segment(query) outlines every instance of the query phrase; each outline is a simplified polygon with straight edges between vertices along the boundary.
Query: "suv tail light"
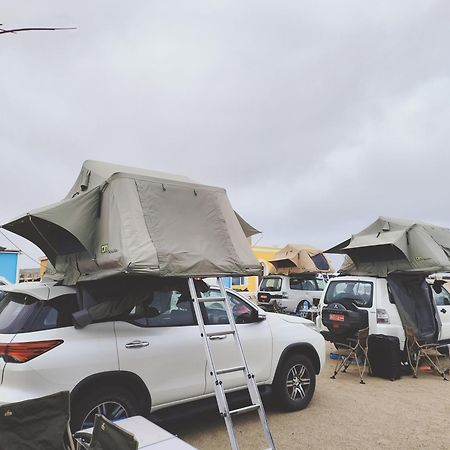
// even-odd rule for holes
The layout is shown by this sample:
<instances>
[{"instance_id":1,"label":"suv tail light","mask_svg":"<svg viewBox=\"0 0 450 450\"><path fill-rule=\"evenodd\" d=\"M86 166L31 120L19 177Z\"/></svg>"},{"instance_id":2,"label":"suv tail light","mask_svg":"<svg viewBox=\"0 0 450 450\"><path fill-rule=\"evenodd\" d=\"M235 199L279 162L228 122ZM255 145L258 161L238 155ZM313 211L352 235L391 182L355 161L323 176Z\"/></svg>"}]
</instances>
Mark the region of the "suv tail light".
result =
<instances>
[{"instance_id":1,"label":"suv tail light","mask_svg":"<svg viewBox=\"0 0 450 450\"><path fill-rule=\"evenodd\" d=\"M376 312L377 323L384 324L389 324L390 322L389 315L385 309L377 309Z\"/></svg>"},{"instance_id":2,"label":"suv tail light","mask_svg":"<svg viewBox=\"0 0 450 450\"><path fill-rule=\"evenodd\" d=\"M0 355L6 362L15 363L22 363L27 362L40 355L58 346L64 342L63 340L49 340L47 341L40 341L17 343L0 344Z\"/></svg>"}]
</instances>

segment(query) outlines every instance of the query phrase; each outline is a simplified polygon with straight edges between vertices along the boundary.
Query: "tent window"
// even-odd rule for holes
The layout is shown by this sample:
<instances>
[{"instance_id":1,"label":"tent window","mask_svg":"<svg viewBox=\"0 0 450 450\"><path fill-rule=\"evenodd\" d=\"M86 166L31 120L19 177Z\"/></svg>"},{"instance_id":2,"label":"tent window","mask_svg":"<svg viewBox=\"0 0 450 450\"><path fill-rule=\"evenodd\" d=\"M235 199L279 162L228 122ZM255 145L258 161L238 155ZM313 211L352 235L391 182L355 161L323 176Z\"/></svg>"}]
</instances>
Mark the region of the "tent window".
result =
<instances>
[{"instance_id":1,"label":"tent window","mask_svg":"<svg viewBox=\"0 0 450 450\"><path fill-rule=\"evenodd\" d=\"M316 254L318 255L311 256L311 258L317 268L320 270L326 271L330 269L328 262L323 254Z\"/></svg>"}]
</instances>

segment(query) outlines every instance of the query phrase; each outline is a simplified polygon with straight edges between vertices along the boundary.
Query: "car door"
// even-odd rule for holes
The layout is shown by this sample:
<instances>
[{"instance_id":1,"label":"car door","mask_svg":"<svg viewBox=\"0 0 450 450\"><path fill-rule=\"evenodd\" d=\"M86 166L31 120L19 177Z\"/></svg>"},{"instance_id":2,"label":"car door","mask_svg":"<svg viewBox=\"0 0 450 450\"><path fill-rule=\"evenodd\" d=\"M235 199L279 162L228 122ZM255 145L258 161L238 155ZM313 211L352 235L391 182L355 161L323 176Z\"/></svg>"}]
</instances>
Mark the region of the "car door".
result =
<instances>
[{"instance_id":1,"label":"car door","mask_svg":"<svg viewBox=\"0 0 450 450\"><path fill-rule=\"evenodd\" d=\"M129 313L126 320L115 322L115 329L117 340L120 370L133 372L139 376L148 387L152 400L152 407L196 397L205 394L205 376L206 358L198 327L195 320L192 305L187 292L168 288L154 291L148 302L137 306Z\"/></svg>"},{"instance_id":2,"label":"car door","mask_svg":"<svg viewBox=\"0 0 450 450\"><path fill-rule=\"evenodd\" d=\"M441 293L437 293L432 289L434 299L436 304L439 316L441 323L441 330L439 340L450 340L450 294L443 286Z\"/></svg>"},{"instance_id":3,"label":"car door","mask_svg":"<svg viewBox=\"0 0 450 450\"><path fill-rule=\"evenodd\" d=\"M253 319L249 319L251 311L256 309L242 298L228 291L227 294L231 304L243 350L250 370L255 376L256 383L265 381L270 377L272 360L272 337L270 327L267 321L258 319L253 313ZM224 334L209 337L216 369L222 369L241 366L242 364L233 335ZM223 302L205 302L203 313L207 332L217 332L230 330ZM235 388L245 386L245 381L243 371L220 375L226 389ZM207 368L206 381L206 393L213 393L213 380ZM205 296L220 296L220 290L212 289L201 295Z\"/></svg>"}]
</instances>

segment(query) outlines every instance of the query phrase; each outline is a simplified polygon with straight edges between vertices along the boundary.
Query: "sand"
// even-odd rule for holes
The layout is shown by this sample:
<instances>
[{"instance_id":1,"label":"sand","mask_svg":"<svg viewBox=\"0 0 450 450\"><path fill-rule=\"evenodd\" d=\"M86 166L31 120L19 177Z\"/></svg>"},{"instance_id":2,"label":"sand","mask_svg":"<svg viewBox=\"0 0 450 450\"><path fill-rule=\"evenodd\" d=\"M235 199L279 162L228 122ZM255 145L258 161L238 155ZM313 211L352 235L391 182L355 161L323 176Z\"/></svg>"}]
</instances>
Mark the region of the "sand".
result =
<instances>
[{"instance_id":1,"label":"sand","mask_svg":"<svg viewBox=\"0 0 450 450\"><path fill-rule=\"evenodd\" d=\"M303 411L287 413L278 410L266 402L270 427L277 449L437 449L450 449L450 381L446 382L436 375L424 372L416 379L410 376L403 376L400 380L392 381L366 376L366 384L360 385L356 367L350 366L349 372L340 374L335 380L329 379L334 367L334 361L329 360L317 380L316 392L308 408ZM207 414L195 415L171 425L170 430L199 450L230 449L224 422L214 410ZM267 448L255 412L234 418L241 450Z\"/></svg>"}]
</instances>

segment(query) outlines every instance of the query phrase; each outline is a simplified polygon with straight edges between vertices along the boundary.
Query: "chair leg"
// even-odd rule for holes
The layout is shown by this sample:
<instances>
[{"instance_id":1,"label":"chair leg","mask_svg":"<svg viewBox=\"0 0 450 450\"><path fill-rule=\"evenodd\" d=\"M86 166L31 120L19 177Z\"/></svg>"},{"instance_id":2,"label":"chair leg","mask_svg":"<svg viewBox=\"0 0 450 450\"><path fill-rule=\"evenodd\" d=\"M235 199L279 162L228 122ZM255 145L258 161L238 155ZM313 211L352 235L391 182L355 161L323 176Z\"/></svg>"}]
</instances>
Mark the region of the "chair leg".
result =
<instances>
[{"instance_id":1,"label":"chair leg","mask_svg":"<svg viewBox=\"0 0 450 450\"><path fill-rule=\"evenodd\" d=\"M329 378L334 379L335 379L339 371L344 367L347 362L347 361L351 355L351 353L349 356L343 357L337 361L334 372L334 374Z\"/></svg>"},{"instance_id":2,"label":"chair leg","mask_svg":"<svg viewBox=\"0 0 450 450\"><path fill-rule=\"evenodd\" d=\"M428 354L424 353L423 356L425 356L425 357L431 365L439 374L443 379L444 381L448 381L443 370L441 370L439 366L438 358L436 355L436 364L433 360Z\"/></svg>"},{"instance_id":3,"label":"chair leg","mask_svg":"<svg viewBox=\"0 0 450 450\"><path fill-rule=\"evenodd\" d=\"M419 360L419 356L417 354L417 364L415 365L413 364L411 355L411 351L409 347L407 347L407 351L408 361L413 372L413 377L416 378L417 378L418 365Z\"/></svg>"}]
</instances>

